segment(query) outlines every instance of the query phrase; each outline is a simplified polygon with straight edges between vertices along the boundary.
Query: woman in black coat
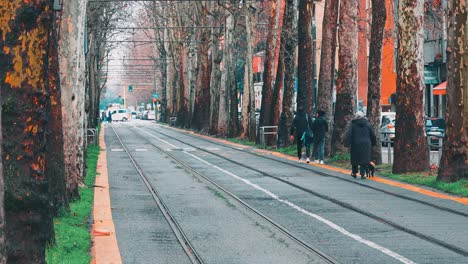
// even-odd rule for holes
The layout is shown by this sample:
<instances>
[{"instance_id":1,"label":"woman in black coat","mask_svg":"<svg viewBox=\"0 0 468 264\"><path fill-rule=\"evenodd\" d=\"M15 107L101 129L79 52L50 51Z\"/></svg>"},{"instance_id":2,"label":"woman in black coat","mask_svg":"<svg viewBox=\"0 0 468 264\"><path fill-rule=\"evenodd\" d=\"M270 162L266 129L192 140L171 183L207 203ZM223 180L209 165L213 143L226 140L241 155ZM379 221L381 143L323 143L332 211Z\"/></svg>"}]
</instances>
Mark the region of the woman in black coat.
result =
<instances>
[{"instance_id":1,"label":"woman in black coat","mask_svg":"<svg viewBox=\"0 0 468 264\"><path fill-rule=\"evenodd\" d=\"M362 179L364 179L367 168L371 161L371 147L376 145L376 138L372 128L369 122L365 117L363 112L357 112L354 119L351 124L346 133L345 140L345 145L350 146L351 157L352 171L352 175L355 179L358 170L358 166L360 166L359 170Z\"/></svg>"},{"instance_id":2,"label":"woman in black coat","mask_svg":"<svg viewBox=\"0 0 468 264\"><path fill-rule=\"evenodd\" d=\"M298 107L298 111L295 116L292 123L290 136L292 140L296 139L297 145L297 151L298 161L300 162L302 158L302 148L304 144L306 151L306 162L309 163L310 161L310 151L312 140L306 133L309 130L311 130L313 122L311 117L303 110L305 109L302 106Z\"/></svg>"}]
</instances>

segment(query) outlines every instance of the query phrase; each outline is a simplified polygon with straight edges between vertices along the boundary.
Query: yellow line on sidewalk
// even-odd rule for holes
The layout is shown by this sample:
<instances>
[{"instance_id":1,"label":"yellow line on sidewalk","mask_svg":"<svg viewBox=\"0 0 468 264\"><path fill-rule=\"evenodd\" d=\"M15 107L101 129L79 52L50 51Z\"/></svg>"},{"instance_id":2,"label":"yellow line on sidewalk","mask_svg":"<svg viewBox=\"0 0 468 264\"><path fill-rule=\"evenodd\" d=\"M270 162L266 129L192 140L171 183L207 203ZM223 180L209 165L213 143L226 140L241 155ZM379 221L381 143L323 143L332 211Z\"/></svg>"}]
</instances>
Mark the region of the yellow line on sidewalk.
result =
<instances>
[{"instance_id":1,"label":"yellow line on sidewalk","mask_svg":"<svg viewBox=\"0 0 468 264\"><path fill-rule=\"evenodd\" d=\"M121 264L122 262L120 252L118 247L114 224L112 218L111 206L109 188L107 164L107 156L106 147L104 139L104 127L102 127L99 139L101 150L98 158L97 171L94 194L93 220L92 232L93 240L92 257L93 259L91 263L100 264Z\"/></svg>"}]
</instances>

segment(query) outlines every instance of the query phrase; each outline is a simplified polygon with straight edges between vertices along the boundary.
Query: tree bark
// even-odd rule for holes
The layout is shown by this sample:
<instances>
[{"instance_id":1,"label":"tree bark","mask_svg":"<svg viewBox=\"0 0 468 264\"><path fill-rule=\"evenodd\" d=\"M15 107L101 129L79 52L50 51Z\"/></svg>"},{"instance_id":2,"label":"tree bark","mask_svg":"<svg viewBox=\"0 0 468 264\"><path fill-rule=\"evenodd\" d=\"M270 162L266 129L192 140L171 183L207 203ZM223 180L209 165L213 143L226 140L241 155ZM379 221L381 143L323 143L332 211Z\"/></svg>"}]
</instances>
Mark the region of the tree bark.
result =
<instances>
[{"instance_id":1,"label":"tree bark","mask_svg":"<svg viewBox=\"0 0 468 264\"><path fill-rule=\"evenodd\" d=\"M336 52L338 15L339 0L326 0L325 5L323 22L322 27L321 59L319 76L317 102L318 100L318 109L324 111L326 119L330 122L328 127L333 128L333 96L335 72L335 56ZM325 153L328 157L331 152L331 143L330 136L327 136L328 140L325 143ZM330 129L329 134L333 133L333 129Z\"/></svg>"},{"instance_id":2,"label":"tree bark","mask_svg":"<svg viewBox=\"0 0 468 264\"><path fill-rule=\"evenodd\" d=\"M244 79L244 91L242 101L243 101L242 112L242 129L241 138L247 138L251 141L255 141L256 137L256 129L255 106L255 97L254 90L253 73L252 62L254 53L253 52L253 47L254 35L252 31L253 27L252 18L253 16L250 12L247 5L244 10L245 23L246 27L247 50L245 58Z\"/></svg>"},{"instance_id":3,"label":"tree bark","mask_svg":"<svg viewBox=\"0 0 468 264\"><path fill-rule=\"evenodd\" d=\"M5 229L5 223L4 200L4 178L2 160L3 154L2 145L3 147L2 126L2 104L0 100L0 263L1 264L6 264L7 260L6 248ZM0 89L0 99L2 98L2 89ZM0 77L4 78L3 77L3 73ZM0 55L0 60L2 57Z\"/></svg>"},{"instance_id":4,"label":"tree bark","mask_svg":"<svg viewBox=\"0 0 468 264\"><path fill-rule=\"evenodd\" d=\"M290 146L292 143L289 137L289 133L291 128L293 117L293 104L295 88L295 79L296 73L295 68L297 36L297 29L295 25L295 19L296 7L293 0L287 0L286 3L282 34L281 39L282 39L280 51L284 58L284 90L282 103L282 107L279 125L279 140L280 146Z\"/></svg>"},{"instance_id":5,"label":"tree bark","mask_svg":"<svg viewBox=\"0 0 468 264\"><path fill-rule=\"evenodd\" d=\"M380 104L382 76L382 54L383 40L386 21L386 0L372 0L372 16L371 35L369 52L368 79L367 111L367 117L374 131L379 143L372 148L372 153L371 157L374 162L378 164L382 163L381 145L379 140L380 134L380 120L381 108Z\"/></svg>"},{"instance_id":6,"label":"tree bark","mask_svg":"<svg viewBox=\"0 0 468 264\"><path fill-rule=\"evenodd\" d=\"M209 46L208 42L209 34L205 31L202 35L202 43L199 48L199 52L198 67L195 104L194 109L194 116L193 120L192 127L202 132L208 132L210 123L210 85L211 63L210 59L208 55Z\"/></svg>"},{"instance_id":7,"label":"tree bark","mask_svg":"<svg viewBox=\"0 0 468 264\"><path fill-rule=\"evenodd\" d=\"M398 40L397 81L396 126L393 173L402 173L424 171L428 169L429 165L429 155L428 146L425 137L425 122L424 117L423 94L425 89L423 81L423 49L424 35L423 20L424 12L423 8L424 0L400 0L399 6L398 25Z\"/></svg>"},{"instance_id":8,"label":"tree bark","mask_svg":"<svg viewBox=\"0 0 468 264\"><path fill-rule=\"evenodd\" d=\"M229 115L227 129L227 136L232 137L237 137L239 134L238 99L238 94L236 80L236 74L237 60L238 56L235 55L235 35L237 31L237 26L239 13L236 9L229 20L227 19L226 27L225 48L227 52L227 66L226 85L228 93L228 102L229 110Z\"/></svg>"},{"instance_id":9,"label":"tree bark","mask_svg":"<svg viewBox=\"0 0 468 264\"><path fill-rule=\"evenodd\" d=\"M55 29L51 1L40 1L28 2L16 0L11 4L0 9L0 16L10 18L0 22L3 34L0 38L0 47L3 52L0 56L0 60L4 62L5 67L0 67L0 85L2 89L2 121L3 147L2 157L5 185L6 237L9 263L45 263L45 245L53 239L52 211L49 184L52 169L49 165L51 155L47 154L48 134L52 132L50 127L51 113L51 98L48 89L59 89L59 87L49 87L49 85L57 85L58 75L57 60L49 57L49 48L56 49L58 42L50 35Z\"/></svg>"},{"instance_id":10,"label":"tree bark","mask_svg":"<svg viewBox=\"0 0 468 264\"><path fill-rule=\"evenodd\" d=\"M346 130L354 116L356 109L357 78L358 48L358 27L357 23L359 4L358 0L340 1L340 15L339 38L339 71L337 83L337 90L332 143L332 154L340 153L344 153L348 150L344 146L344 136Z\"/></svg>"},{"instance_id":11,"label":"tree bark","mask_svg":"<svg viewBox=\"0 0 468 264\"><path fill-rule=\"evenodd\" d=\"M86 9L84 0L70 2L63 6L59 44L60 81L62 96L61 95L62 107L63 132L64 146L64 155L67 195L70 198L79 197L78 188L79 183L83 182L84 168L84 140L85 114L84 110L85 88L85 64L83 47L82 46L84 33L84 21Z\"/></svg>"},{"instance_id":12,"label":"tree bark","mask_svg":"<svg viewBox=\"0 0 468 264\"><path fill-rule=\"evenodd\" d=\"M272 121L271 119L272 115L271 111L272 97L274 87L274 83L276 70L275 71L276 59L276 48L279 41L278 28L278 24L279 8L282 0L270 0L270 14L269 19L268 34L266 42L265 59L263 77L262 97L261 104L260 114L259 127L272 125ZM272 140L266 140L267 145L272 145ZM257 142L261 141L260 140L258 132L257 138Z\"/></svg>"},{"instance_id":13,"label":"tree bark","mask_svg":"<svg viewBox=\"0 0 468 264\"><path fill-rule=\"evenodd\" d=\"M220 33L215 33L212 40L213 44L212 49L212 68L211 79L210 92L211 100L210 107L211 111L210 118L210 134L218 134L218 126L220 110L220 98L221 76L221 67L220 65L223 59L223 55L220 49L219 44Z\"/></svg>"},{"instance_id":14,"label":"tree bark","mask_svg":"<svg viewBox=\"0 0 468 264\"><path fill-rule=\"evenodd\" d=\"M449 182L453 182L463 178L468 178L468 123L464 123L467 119L465 110L468 103L467 97L463 98L463 93L467 91L467 79L468 40L467 27L468 21L466 1L458 0L450 0L448 3L448 40L447 52L448 56L447 65L447 86L446 90L447 98L446 125L446 132L437 180Z\"/></svg>"},{"instance_id":15,"label":"tree bark","mask_svg":"<svg viewBox=\"0 0 468 264\"><path fill-rule=\"evenodd\" d=\"M312 23L313 5L312 1L306 0L299 0L299 10L298 33L298 77L297 106L303 106L307 114L313 114L315 110L315 92L313 89L313 82L314 78L313 73L313 66L314 58L312 42Z\"/></svg>"}]
</instances>

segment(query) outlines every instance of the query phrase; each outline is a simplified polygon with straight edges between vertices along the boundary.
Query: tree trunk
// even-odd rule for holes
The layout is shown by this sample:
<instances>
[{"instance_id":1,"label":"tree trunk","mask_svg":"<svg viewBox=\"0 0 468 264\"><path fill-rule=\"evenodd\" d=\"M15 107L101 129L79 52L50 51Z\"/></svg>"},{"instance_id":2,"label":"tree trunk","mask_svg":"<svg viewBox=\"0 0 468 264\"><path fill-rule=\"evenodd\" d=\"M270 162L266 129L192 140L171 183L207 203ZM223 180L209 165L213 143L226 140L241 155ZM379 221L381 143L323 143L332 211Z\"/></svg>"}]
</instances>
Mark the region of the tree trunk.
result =
<instances>
[{"instance_id":1,"label":"tree trunk","mask_svg":"<svg viewBox=\"0 0 468 264\"><path fill-rule=\"evenodd\" d=\"M386 0L372 0L372 15L371 36L369 52L368 79L367 111L367 117L374 130L375 136L376 134L378 144L372 148L372 160L378 164L382 164L382 159L380 139L380 120L381 108L380 104L382 75L381 76L382 68L382 54L383 40L386 21Z\"/></svg>"},{"instance_id":2,"label":"tree trunk","mask_svg":"<svg viewBox=\"0 0 468 264\"><path fill-rule=\"evenodd\" d=\"M359 0L340 1L340 15L339 38L339 73L337 83L337 90L332 143L332 154L340 153L344 153L348 150L344 146L344 137L346 130L354 116L356 108L357 79L358 47L358 31L357 20L359 5Z\"/></svg>"},{"instance_id":3,"label":"tree trunk","mask_svg":"<svg viewBox=\"0 0 468 264\"><path fill-rule=\"evenodd\" d=\"M219 33L217 34L213 34L213 38L212 40L213 44L212 49L212 63L211 84L210 89L211 101L210 106L211 110L210 119L210 134L218 134L218 126L220 110L220 97L221 83L220 85L221 79L221 67L220 65L223 59L223 55L220 49L220 45L219 41L220 35Z\"/></svg>"},{"instance_id":4,"label":"tree trunk","mask_svg":"<svg viewBox=\"0 0 468 264\"><path fill-rule=\"evenodd\" d=\"M291 127L293 118L293 104L295 88L295 79L296 73L295 68L297 36L297 29L295 25L295 19L296 7L293 0L287 0L286 3L282 34L281 39L282 39L280 51L284 58L284 89L279 127L279 140L280 146L288 146L292 144L289 137Z\"/></svg>"},{"instance_id":5,"label":"tree trunk","mask_svg":"<svg viewBox=\"0 0 468 264\"><path fill-rule=\"evenodd\" d=\"M323 19L322 30L321 57L318 87L318 93L317 97L318 105L318 109L324 111L326 118L329 122L329 134L331 135L334 131L330 128L333 128L333 95L335 72L335 65L336 43L338 18L339 0L326 0L325 5L324 14L326 14ZM328 157L331 152L331 143L330 136L327 136L327 139L325 143L325 153Z\"/></svg>"},{"instance_id":6,"label":"tree trunk","mask_svg":"<svg viewBox=\"0 0 468 264\"><path fill-rule=\"evenodd\" d=\"M52 210L50 202L49 184L51 173L55 169L49 166L51 156L47 153L48 136L51 131L50 125L51 117L51 100L47 90L59 89L59 87L48 87L57 84L58 76L57 60L49 58L49 47L53 49L57 47L57 39L51 37L55 22L53 16L51 1L36 1L32 3L17 0L14 5L8 5L0 12L2 17L10 16L10 19L1 21L0 26L3 30L3 35L0 39L1 60L5 66L0 68L0 85L2 89L2 120L3 148L2 157L5 188L6 236L9 263L45 263L45 246L53 237Z\"/></svg>"},{"instance_id":7,"label":"tree trunk","mask_svg":"<svg viewBox=\"0 0 468 264\"><path fill-rule=\"evenodd\" d=\"M429 155L428 146L425 137L425 127L423 97L425 89L423 81L423 49L424 35L423 20L424 12L423 10L424 0L401 0L399 5L398 28L398 40L397 81L396 126L393 173L402 173L424 171L429 168Z\"/></svg>"},{"instance_id":8,"label":"tree trunk","mask_svg":"<svg viewBox=\"0 0 468 264\"><path fill-rule=\"evenodd\" d=\"M446 132L437 180L441 181L452 182L456 181L462 178L468 178L468 123L463 124L467 119L465 111L468 103L466 94L464 99L462 94L467 91L467 77L468 66L467 62L468 56L468 51L467 17L467 5L466 1L458 0L450 0L448 3L448 40L447 52L448 56L447 67L447 86L446 90L447 98L446 125Z\"/></svg>"},{"instance_id":9,"label":"tree trunk","mask_svg":"<svg viewBox=\"0 0 468 264\"><path fill-rule=\"evenodd\" d=\"M218 127L218 135L223 136L227 135L227 128L229 120L229 101L230 93L228 84L230 76L230 63L232 62L231 51L231 47L232 37L228 36L233 33L232 32L234 26L233 24L234 20L230 12L225 9L224 14L224 21L225 29L223 33L224 37L222 45L223 61L221 71L220 91L219 102Z\"/></svg>"},{"instance_id":10,"label":"tree trunk","mask_svg":"<svg viewBox=\"0 0 468 264\"><path fill-rule=\"evenodd\" d=\"M226 78L226 82L227 90L229 95L228 98L229 114L227 130L227 135L230 137L237 137L239 134L238 99L238 94L236 80L236 72L237 60L238 56L235 56L234 52L234 48L235 34L237 27L237 22L238 14L236 10L236 14L229 15L233 17L229 20L227 20L226 31L225 44L225 48L228 52L227 55L228 57L226 66L228 66Z\"/></svg>"},{"instance_id":11,"label":"tree trunk","mask_svg":"<svg viewBox=\"0 0 468 264\"><path fill-rule=\"evenodd\" d=\"M188 88L188 84L187 79L188 81L187 68L187 48L182 45L177 49L178 65L178 89L177 91L178 97L177 122L180 127L186 127L186 122L188 118L189 113L188 108L188 94L187 90Z\"/></svg>"},{"instance_id":12,"label":"tree trunk","mask_svg":"<svg viewBox=\"0 0 468 264\"><path fill-rule=\"evenodd\" d=\"M312 25L313 3L308 0L299 0L299 10L298 33L298 87L296 103L298 107L303 106L307 114L312 114L315 110L315 92L313 89L313 82L314 78L313 73L313 65L314 59L312 39Z\"/></svg>"},{"instance_id":13,"label":"tree trunk","mask_svg":"<svg viewBox=\"0 0 468 264\"><path fill-rule=\"evenodd\" d=\"M192 124L192 127L204 133L208 132L210 123L210 85L211 63L210 59L208 55L209 45L208 43L209 39L209 33L205 31L202 34L201 40L202 42L198 50L198 67L197 77L196 94L194 110L194 116Z\"/></svg>"},{"instance_id":14,"label":"tree trunk","mask_svg":"<svg viewBox=\"0 0 468 264\"><path fill-rule=\"evenodd\" d=\"M85 64L83 47L82 46L84 33L84 20L86 9L84 0L68 2L63 8L61 23L61 34L59 42L60 77L62 96L61 95L62 107L64 150L64 155L66 182L67 194L68 198L79 197L78 188L79 183L83 182L84 168L84 140L85 115L84 108L85 90L84 86ZM80 13L75 11L80 9Z\"/></svg>"},{"instance_id":15,"label":"tree trunk","mask_svg":"<svg viewBox=\"0 0 468 264\"><path fill-rule=\"evenodd\" d=\"M56 215L62 207L68 207L68 200L66 196L67 192L66 183L64 155L64 144L63 131L62 108L60 78L60 73L58 47L58 36L54 25L54 29L49 29L49 42L55 44L49 46L47 56L49 57L48 66L48 82L44 89L49 96L49 105L51 112L50 118L48 122L50 127L50 133L46 134L46 146L47 160L45 173L49 183L49 190L51 198L50 202L52 206L54 215Z\"/></svg>"},{"instance_id":16,"label":"tree trunk","mask_svg":"<svg viewBox=\"0 0 468 264\"><path fill-rule=\"evenodd\" d=\"M242 114L242 129L241 138L249 138L250 141L255 141L256 137L256 129L255 106L255 98L254 89L252 61L253 55L254 55L253 50L254 35L252 32L253 27L252 18L253 16L250 12L247 5L244 10L244 13L246 28L247 50L245 58L244 81L244 91L242 101L243 101Z\"/></svg>"},{"instance_id":17,"label":"tree trunk","mask_svg":"<svg viewBox=\"0 0 468 264\"><path fill-rule=\"evenodd\" d=\"M259 127L266 126L271 126L272 124L271 116L272 116L271 112L272 96L273 92L276 68L275 69L276 61L276 48L279 41L278 28L278 24L279 8L282 0L270 0L270 14L269 21L268 34L266 42L265 59L263 77L262 97L261 104L260 114ZM269 145L272 145L272 141L268 140L265 142ZM257 134L257 142L261 141Z\"/></svg>"},{"instance_id":18,"label":"tree trunk","mask_svg":"<svg viewBox=\"0 0 468 264\"><path fill-rule=\"evenodd\" d=\"M280 50L278 58L278 63L277 68L276 79L272 96L271 110L271 126L278 126L282 108L282 103L283 97L282 97L284 89L284 83L285 69L284 56L285 56L284 52Z\"/></svg>"},{"instance_id":19,"label":"tree trunk","mask_svg":"<svg viewBox=\"0 0 468 264\"><path fill-rule=\"evenodd\" d=\"M4 178L2 160L3 154L3 150L2 125L2 104L0 101L0 264L6 264L6 250L5 227L5 223L4 202ZM2 89L0 89L0 100L2 97ZM3 80L3 74L0 75Z\"/></svg>"}]
</instances>

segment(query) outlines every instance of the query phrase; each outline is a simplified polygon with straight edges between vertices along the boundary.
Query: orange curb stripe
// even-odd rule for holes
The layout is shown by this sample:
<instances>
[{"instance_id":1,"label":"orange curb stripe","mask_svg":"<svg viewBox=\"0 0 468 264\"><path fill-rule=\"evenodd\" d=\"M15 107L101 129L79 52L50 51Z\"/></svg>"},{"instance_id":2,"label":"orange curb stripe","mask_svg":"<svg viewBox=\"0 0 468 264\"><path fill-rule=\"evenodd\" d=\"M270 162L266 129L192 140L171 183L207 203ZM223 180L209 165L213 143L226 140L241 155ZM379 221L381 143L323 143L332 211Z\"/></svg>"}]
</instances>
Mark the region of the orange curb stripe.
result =
<instances>
[{"instance_id":1,"label":"orange curb stripe","mask_svg":"<svg viewBox=\"0 0 468 264\"><path fill-rule=\"evenodd\" d=\"M94 189L94 200L93 215L94 219L91 234L93 238L93 246L91 251L92 257L91 263L100 264L121 264L122 262L120 252L118 247L114 224L112 218L109 189L107 165L107 156L106 147L104 139L104 127L102 127L99 139L99 143L101 147L101 151L98 158L97 172L95 185L100 187Z\"/></svg>"},{"instance_id":2,"label":"orange curb stripe","mask_svg":"<svg viewBox=\"0 0 468 264\"><path fill-rule=\"evenodd\" d=\"M450 200L463 204L468 205L468 198L458 197L440 193L422 188L416 186L387 179L376 176L368 179L385 184L404 189L418 193L428 196L441 199ZM225 140L207 136L199 134L194 132L171 127L167 126L167 127L181 131L188 132L199 136L230 145L246 148L247 146L240 144L235 143ZM287 159L296 161L296 158L277 152L261 149L254 149L254 151L264 154L267 154ZM346 174L350 174L352 171L323 164L314 164L312 163L307 165L319 167L330 170Z\"/></svg>"}]
</instances>

